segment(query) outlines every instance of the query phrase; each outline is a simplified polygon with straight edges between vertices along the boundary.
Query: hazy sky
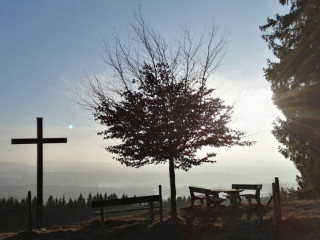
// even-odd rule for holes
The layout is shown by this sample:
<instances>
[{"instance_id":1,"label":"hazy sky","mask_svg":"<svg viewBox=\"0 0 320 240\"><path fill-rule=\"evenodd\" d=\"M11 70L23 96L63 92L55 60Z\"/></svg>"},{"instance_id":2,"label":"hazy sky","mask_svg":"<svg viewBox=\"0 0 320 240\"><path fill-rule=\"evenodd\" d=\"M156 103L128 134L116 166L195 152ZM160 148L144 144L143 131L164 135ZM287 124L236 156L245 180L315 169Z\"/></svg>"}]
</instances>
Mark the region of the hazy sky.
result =
<instances>
[{"instance_id":1,"label":"hazy sky","mask_svg":"<svg viewBox=\"0 0 320 240\"><path fill-rule=\"evenodd\" d=\"M26 145L10 145L11 138L21 138L36 137L36 117L44 117L44 137L68 137L68 144L51 144L44 147L44 164L57 161L63 170L64 163L75 162L74 171L78 162L109 164L109 168L120 169L125 167L111 159L103 148L105 143L95 134L100 127L94 122L89 112L85 112L73 102L72 83L86 81L88 76L105 72L107 68L103 60L103 40L111 41L113 32L117 31L121 37L125 37L128 29L128 19L140 8L144 17L170 41L181 26L187 24L195 33L201 33L204 27L209 27L213 20L222 32L226 31L229 35L223 66L213 76L211 83L219 97L231 104L236 102L233 126L248 133L251 139L257 140L256 146L217 149L217 163L198 167L191 171L214 171L218 169L241 168L281 167L286 166L288 171L292 171L292 179L295 179L295 169L291 162L280 155L277 150L278 144L271 133L273 120L280 114L272 103L270 87L264 78L263 73L267 58L272 58L271 52L261 37L259 26L265 24L267 17L289 10L279 4L277 0L243 0L239 1L229 0L202 0L195 1L187 0L163 1L143 0L113 1L92 0L48 1L44 0L34 1L24 1L6 0L0 2L0 162L20 162L36 164L36 146ZM264 174L274 177L273 171ZM155 165L154 169L162 169Z\"/></svg>"}]
</instances>

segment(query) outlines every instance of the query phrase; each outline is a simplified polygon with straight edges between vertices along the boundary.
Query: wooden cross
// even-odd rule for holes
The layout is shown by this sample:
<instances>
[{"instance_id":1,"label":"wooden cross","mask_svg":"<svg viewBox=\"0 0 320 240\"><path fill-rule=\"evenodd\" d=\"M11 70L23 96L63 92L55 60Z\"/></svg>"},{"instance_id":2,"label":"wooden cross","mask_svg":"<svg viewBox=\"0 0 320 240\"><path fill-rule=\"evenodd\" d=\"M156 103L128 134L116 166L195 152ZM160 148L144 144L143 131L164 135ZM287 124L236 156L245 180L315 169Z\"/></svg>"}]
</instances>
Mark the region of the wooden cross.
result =
<instances>
[{"instance_id":1,"label":"wooden cross","mask_svg":"<svg viewBox=\"0 0 320 240\"><path fill-rule=\"evenodd\" d=\"M43 138L43 123L42 118L37 118L37 138L21 139L12 139L12 144L37 144L37 226L39 229L42 228L42 217L43 197L43 144L48 143L67 143L67 138Z\"/></svg>"}]
</instances>

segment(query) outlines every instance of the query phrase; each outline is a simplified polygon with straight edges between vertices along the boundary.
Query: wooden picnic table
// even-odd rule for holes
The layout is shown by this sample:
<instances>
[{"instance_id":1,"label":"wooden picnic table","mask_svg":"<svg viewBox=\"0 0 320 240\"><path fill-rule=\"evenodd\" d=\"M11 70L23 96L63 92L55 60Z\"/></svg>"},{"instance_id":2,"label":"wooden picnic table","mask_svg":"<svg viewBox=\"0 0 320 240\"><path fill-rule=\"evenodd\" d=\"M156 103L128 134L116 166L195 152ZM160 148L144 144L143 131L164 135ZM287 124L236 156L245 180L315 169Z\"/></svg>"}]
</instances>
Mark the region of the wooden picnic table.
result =
<instances>
[{"instance_id":1,"label":"wooden picnic table","mask_svg":"<svg viewBox=\"0 0 320 240\"><path fill-rule=\"evenodd\" d=\"M240 192L245 191L241 189L211 189L211 190L214 195L214 197L219 197L219 193L223 192L224 193L229 194L230 198L230 203L231 207L236 207L238 204L238 200L240 196L239 197Z\"/></svg>"}]
</instances>

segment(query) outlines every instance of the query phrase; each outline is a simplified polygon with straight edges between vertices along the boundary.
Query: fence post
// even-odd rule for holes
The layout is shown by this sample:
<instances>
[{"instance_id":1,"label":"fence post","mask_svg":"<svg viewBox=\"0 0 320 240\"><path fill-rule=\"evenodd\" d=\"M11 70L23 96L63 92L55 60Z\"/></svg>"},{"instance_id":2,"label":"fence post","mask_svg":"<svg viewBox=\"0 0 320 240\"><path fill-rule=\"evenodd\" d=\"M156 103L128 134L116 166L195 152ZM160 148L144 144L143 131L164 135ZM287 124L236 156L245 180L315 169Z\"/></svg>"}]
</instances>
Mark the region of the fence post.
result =
<instances>
[{"instance_id":1,"label":"fence post","mask_svg":"<svg viewBox=\"0 0 320 240\"><path fill-rule=\"evenodd\" d=\"M274 212L273 216L274 214L273 219L273 223L276 230L277 228L278 223L277 220L278 220L277 217L278 214L277 211L278 213L277 208L277 200L276 200L277 198L275 188L275 183L272 183L273 200L273 214Z\"/></svg>"},{"instance_id":2,"label":"fence post","mask_svg":"<svg viewBox=\"0 0 320 240\"><path fill-rule=\"evenodd\" d=\"M102 224L104 224L104 209L103 204L101 204L100 209L101 223Z\"/></svg>"},{"instance_id":3,"label":"fence post","mask_svg":"<svg viewBox=\"0 0 320 240\"><path fill-rule=\"evenodd\" d=\"M279 179L277 178L275 178L275 183L272 183L273 196L274 214L274 225L275 231L277 234L279 230L279 226L281 219L281 217L280 194Z\"/></svg>"},{"instance_id":4,"label":"fence post","mask_svg":"<svg viewBox=\"0 0 320 240\"><path fill-rule=\"evenodd\" d=\"M151 201L149 202L150 210L150 218L153 223L154 220L154 215L153 206L153 202Z\"/></svg>"},{"instance_id":5,"label":"fence post","mask_svg":"<svg viewBox=\"0 0 320 240\"><path fill-rule=\"evenodd\" d=\"M30 233L32 230L32 202L31 195L31 191L28 191L28 212L29 228Z\"/></svg>"},{"instance_id":6,"label":"fence post","mask_svg":"<svg viewBox=\"0 0 320 240\"><path fill-rule=\"evenodd\" d=\"M163 216L162 203L162 188L160 184L159 186L159 195L160 201L159 199L160 211L160 222L161 224L163 220Z\"/></svg>"},{"instance_id":7,"label":"fence post","mask_svg":"<svg viewBox=\"0 0 320 240\"><path fill-rule=\"evenodd\" d=\"M278 217L280 221L282 217L281 214L282 216L281 211L281 203L280 188L279 179L277 176L275 179L275 187L277 192L277 196L278 212Z\"/></svg>"}]
</instances>

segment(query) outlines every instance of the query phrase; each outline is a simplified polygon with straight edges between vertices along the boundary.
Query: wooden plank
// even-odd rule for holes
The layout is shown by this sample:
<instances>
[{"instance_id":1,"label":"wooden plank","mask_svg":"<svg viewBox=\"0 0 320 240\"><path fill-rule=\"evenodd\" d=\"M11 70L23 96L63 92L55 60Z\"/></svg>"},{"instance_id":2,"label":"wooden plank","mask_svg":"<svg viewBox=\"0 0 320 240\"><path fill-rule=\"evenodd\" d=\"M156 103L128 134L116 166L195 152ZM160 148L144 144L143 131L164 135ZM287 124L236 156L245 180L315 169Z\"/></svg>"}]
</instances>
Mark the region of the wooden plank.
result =
<instances>
[{"instance_id":1,"label":"wooden plank","mask_svg":"<svg viewBox=\"0 0 320 240\"><path fill-rule=\"evenodd\" d=\"M105 214L118 213L129 212L133 211L137 211L150 210L150 207L142 207L144 208L139 208L127 209L119 210L109 211L105 211L104 209L104 214L107 215ZM93 215L101 215L100 211L99 212L95 212L91 214ZM160 209L160 207L158 206L153 206L153 209Z\"/></svg>"},{"instance_id":2,"label":"wooden plank","mask_svg":"<svg viewBox=\"0 0 320 240\"><path fill-rule=\"evenodd\" d=\"M12 139L11 142L13 144L34 144L38 143L38 139Z\"/></svg>"},{"instance_id":3,"label":"wooden plank","mask_svg":"<svg viewBox=\"0 0 320 240\"><path fill-rule=\"evenodd\" d=\"M29 138L25 138L27 139L12 139L11 142L13 144L32 144L43 143L41 144L48 143L67 143L67 138L47 138L39 139L33 138L35 139Z\"/></svg>"},{"instance_id":4,"label":"wooden plank","mask_svg":"<svg viewBox=\"0 0 320 240\"><path fill-rule=\"evenodd\" d=\"M97 208L101 206L105 207L109 206L124 205L140 203L144 203L156 201L160 201L160 196L158 195L151 195L149 196L145 196L129 198L116 199L108 200L102 200L92 201L92 208Z\"/></svg>"},{"instance_id":5,"label":"wooden plank","mask_svg":"<svg viewBox=\"0 0 320 240\"><path fill-rule=\"evenodd\" d=\"M42 138L42 143L67 143L67 138L44 138L43 140Z\"/></svg>"},{"instance_id":6,"label":"wooden plank","mask_svg":"<svg viewBox=\"0 0 320 240\"><path fill-rule=\"evenodd\" d=\"M212 190L203 188L189 186L190 192L194 193L195 192L205 194L209 191L209 192Z\"/></svg>"},{"instance_id":7,"label":"wooden plank","mask_svg":"<svg viewBox=\"0 0 320 240\"><path fill-rule=\"evenodd\" d=\"M262 188L262 184L232 184L232 189L239 189L254 190L258 190L256 189L261 190Z\"/></svg>"}]
</instances>

